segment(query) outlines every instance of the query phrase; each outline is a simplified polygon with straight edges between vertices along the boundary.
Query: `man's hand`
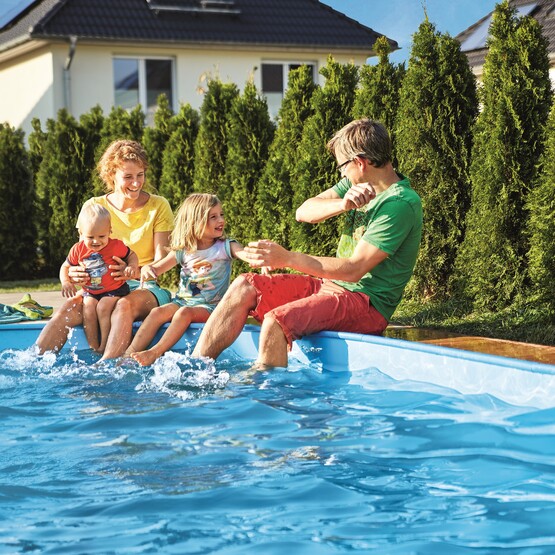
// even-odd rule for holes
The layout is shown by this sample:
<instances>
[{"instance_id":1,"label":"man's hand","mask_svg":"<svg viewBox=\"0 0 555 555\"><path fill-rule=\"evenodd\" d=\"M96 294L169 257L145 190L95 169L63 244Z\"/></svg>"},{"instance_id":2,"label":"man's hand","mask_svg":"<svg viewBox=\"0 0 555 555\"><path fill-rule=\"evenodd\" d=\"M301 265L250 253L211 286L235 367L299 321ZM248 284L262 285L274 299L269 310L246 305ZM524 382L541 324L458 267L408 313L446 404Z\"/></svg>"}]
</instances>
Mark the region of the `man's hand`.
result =
<instances>
[{"instance_id":1,"label":"man's hand","mask_svg":"<svg viewBox=\"0 0 555 555\"><path fill-rule=\"evenodd\" d=\"M250 266L257 268L270 267L268 268L275 269L287 267L289 256L289 251L277 243L267 240L252 241L245 247L246 257Z\"/></svg>"},{"instance_id":2,"label":"man's hand","mask_svg":"<svg viewBox=\"0 0 555 555\"><path fill-rule=\"evenodd\" d=\"M352 185L346 193L342 200L343 200L343 207L345 211L360 208L368 203L377 196L373 187L370 183L358 183Z\"/></svg>"}]
</instances>

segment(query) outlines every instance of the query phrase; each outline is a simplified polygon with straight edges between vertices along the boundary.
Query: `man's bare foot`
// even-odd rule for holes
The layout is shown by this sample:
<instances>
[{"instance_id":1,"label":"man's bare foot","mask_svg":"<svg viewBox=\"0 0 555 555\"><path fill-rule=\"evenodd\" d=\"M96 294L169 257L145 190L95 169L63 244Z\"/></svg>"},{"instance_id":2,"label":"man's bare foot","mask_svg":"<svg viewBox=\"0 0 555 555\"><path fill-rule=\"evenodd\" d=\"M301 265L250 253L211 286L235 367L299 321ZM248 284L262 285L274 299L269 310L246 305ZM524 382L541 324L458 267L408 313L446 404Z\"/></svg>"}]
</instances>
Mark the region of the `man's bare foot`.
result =
<instances>
[{"instance_id":1,"label":"man's bare foot","mask_svg":"<svg viewBox=\"0 0 555 555\"><path fill-rule=\"evenodd\" d=\"M143 351L137 352L133 352L130 356L138 362L142 366L148 366L154 363L159 357L159 355L151 349Z\"/></svg>"}]
</instances>

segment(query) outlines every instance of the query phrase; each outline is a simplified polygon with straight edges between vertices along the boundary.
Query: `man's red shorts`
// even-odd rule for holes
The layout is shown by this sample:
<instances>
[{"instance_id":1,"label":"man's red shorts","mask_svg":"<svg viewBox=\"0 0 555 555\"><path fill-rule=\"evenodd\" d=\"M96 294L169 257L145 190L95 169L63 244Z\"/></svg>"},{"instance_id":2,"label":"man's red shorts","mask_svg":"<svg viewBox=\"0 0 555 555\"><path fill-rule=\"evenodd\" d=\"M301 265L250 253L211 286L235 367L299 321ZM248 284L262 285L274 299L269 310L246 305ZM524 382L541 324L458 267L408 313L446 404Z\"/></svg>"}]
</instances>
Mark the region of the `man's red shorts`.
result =
<instances>
[{"instance_id":1,"label":"man's red shorts","mask_svg":"<svg viewBox=\"0 0 555 555\"><path fill-rule=\"evenodd\" d=\"M286 337L290 350L293 341L307 335L324 330L340 331L376 335L382 334L389 322L371 305L369 297L362 293L353 293L338 286L331 281L304 275L288 274L265 275L252 273L242 275L257 291L257 305L250 313L259 323L267 316L273 317L281 327Z\"/></svg>"}]
</instances>

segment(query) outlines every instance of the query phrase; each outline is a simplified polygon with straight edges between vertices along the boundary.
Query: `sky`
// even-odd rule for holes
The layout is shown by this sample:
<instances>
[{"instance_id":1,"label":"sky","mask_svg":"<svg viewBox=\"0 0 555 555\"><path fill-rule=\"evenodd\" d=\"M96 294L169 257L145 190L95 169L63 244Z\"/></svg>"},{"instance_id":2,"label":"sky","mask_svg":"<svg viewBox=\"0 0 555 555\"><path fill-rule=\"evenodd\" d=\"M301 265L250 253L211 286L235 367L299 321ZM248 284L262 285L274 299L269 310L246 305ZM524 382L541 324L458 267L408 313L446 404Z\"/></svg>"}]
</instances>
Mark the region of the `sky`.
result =
<instances>
[{"instance_id":1,"label":"sky","mask_svg":"<svg viewBox=\"0 0 555 555\"><path fill-rule=\"evenodd\" d=\"M320 0L324 3L366 26L398 42L401 50L395 52L390 55L390 61L398 63L404 61L408 61L413 35L424 18L424 5L428 14L429 19L436 27L438 31L451 34L453 37L492 11L498 0ZM17 5L30 4L32 0L0 0L0 17Z\"/></svg>"},{"instance_id":2,"label":"sky","mask_svg":"<svg viewBox=\"0 0 555 555\"><path fill-rule=\"evenodd\" d=\"M390 61L397 63L408 61L412 42L412 37L424 19L424 5L430 22L434 24L437 31L455 36L492 11L498 2L497 0L320 0L329 6L377 32L397 41L401 50L395 52L390 55Z\"/></svg>"}]
</instances>

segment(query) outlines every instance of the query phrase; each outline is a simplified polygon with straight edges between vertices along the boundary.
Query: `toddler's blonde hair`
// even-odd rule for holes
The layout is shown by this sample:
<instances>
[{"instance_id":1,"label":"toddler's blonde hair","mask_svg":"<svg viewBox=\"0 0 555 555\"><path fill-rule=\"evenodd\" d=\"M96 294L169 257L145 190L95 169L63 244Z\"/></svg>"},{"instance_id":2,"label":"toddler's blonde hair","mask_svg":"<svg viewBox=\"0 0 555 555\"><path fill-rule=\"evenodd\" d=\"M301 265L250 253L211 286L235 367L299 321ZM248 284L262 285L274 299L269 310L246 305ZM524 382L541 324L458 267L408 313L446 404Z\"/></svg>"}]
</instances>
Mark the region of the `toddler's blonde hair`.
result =
<instances>
[{"instance_id":1,"label":"toddler's blonde hair","mask_svg":"<svg viewBox=\"0 0 555 555\"><path fill-rule=\"evenodd\" d=\"M78 217L76 226L80 233L85 223L95 222L99 220L105 219L111 223L111 217L109 212L104 206L95 203L85 204L81 210Z\"/></svg>"},{"instance_id":2,"label":"toddler's blonde hair","mask_svg":"<svg viewBox=\"0 0 555 555\"><path fill-rule=\"evenodd\" d=\"M186 198L178 209L175 219L175 226L170 238L170 250L183 250L188 253L196 252L197 248L197 242L203 237L207 224L210 210L221 203L217 196L213 194L203 193L193 193Z\"/></svg>"}]
</instances>

